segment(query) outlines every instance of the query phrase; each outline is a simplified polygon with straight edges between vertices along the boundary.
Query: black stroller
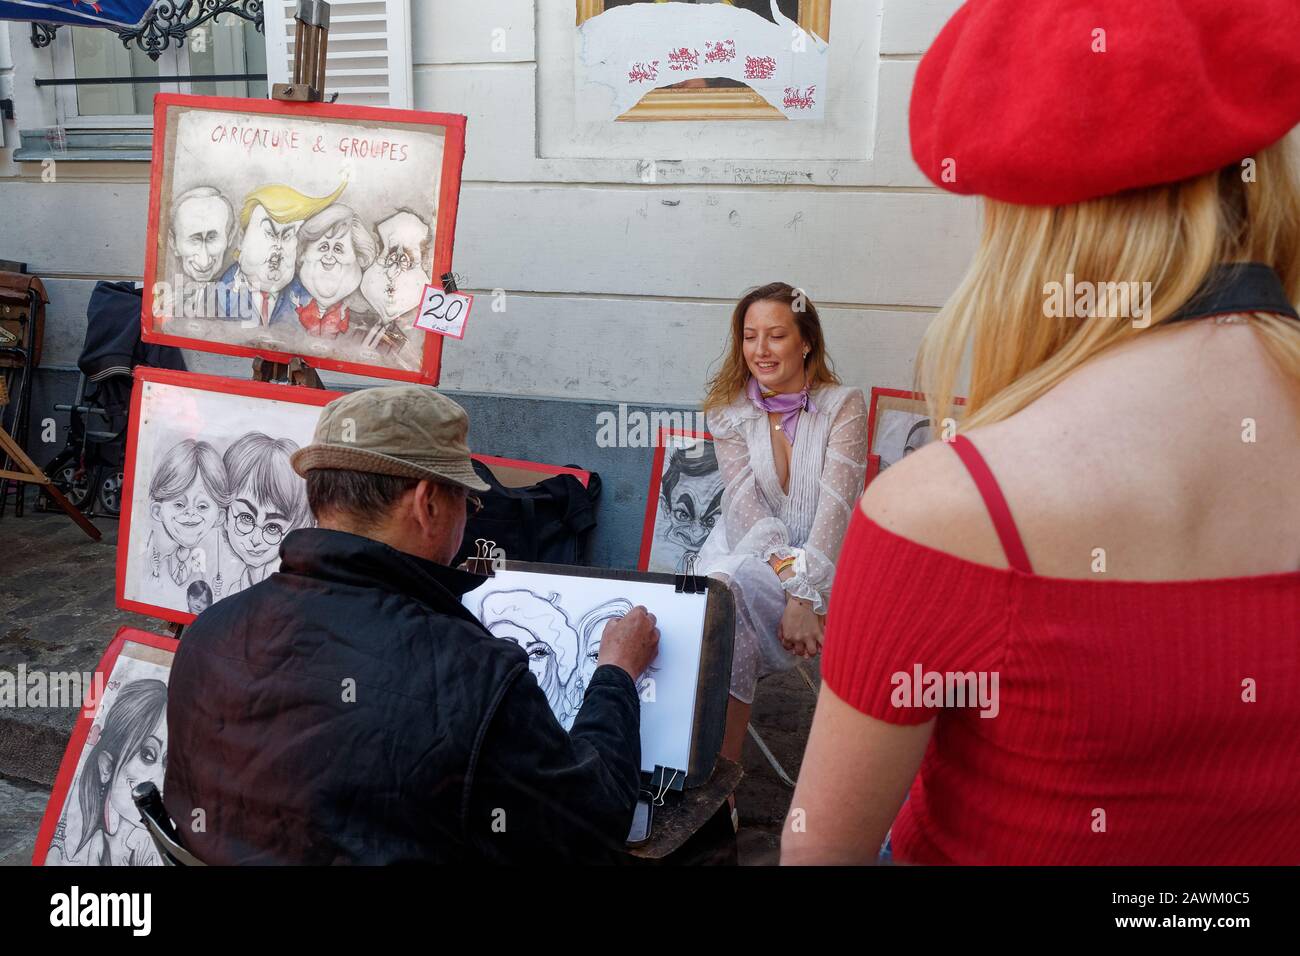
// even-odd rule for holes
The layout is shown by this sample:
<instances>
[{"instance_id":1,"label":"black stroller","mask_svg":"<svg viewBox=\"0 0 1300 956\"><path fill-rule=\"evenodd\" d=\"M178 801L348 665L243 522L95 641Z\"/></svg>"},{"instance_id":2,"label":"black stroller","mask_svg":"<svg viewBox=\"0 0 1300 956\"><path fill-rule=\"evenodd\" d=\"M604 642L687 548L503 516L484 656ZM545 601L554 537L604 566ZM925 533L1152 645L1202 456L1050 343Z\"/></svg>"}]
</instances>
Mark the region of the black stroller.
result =
<instances>
[{"instance_id":1,"label":"black stroller","mask_svg":"<svg viewBox=\"0 0 1300 956\"><path fill-rule=\"evenodd\" d=\"M142 292L133 282L97 282L87 308L88 325L78 364L81 373L73 405L55 404L55 410L70 412L67 444L44 469L54 484L86 515L117 518L120 514L133 370L136 364L185 371L181 349L144 343L140 340ZM43 494L37 504L41 511L57 507Z\"/></svg>"}]
</instances>

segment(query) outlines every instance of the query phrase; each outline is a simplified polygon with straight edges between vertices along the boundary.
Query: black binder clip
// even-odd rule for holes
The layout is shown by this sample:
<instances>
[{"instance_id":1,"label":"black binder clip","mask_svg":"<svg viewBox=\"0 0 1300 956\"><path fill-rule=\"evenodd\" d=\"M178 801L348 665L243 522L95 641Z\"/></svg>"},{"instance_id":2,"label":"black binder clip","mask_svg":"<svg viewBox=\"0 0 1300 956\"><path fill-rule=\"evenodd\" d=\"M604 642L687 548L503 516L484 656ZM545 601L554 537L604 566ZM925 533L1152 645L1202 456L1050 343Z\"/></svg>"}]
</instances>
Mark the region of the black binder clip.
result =
<instances>
[{"instance_id":1,"label":"black binder clip","mask_svg":"<svg viewBox=\"0 0 1300 956\"><path fill-rule=\"evenodd\" d=\"M707 593L707 586L705 580L696 574L698 556L693 553L687 553L683 558L681 565L682 573L675 575L675 593L702 594Z\"/></svg>"},{"instance_id":2,"label":"black binder clip","mask_svg":"<svg viewBox=\"0 0 1300 956\"><path fill-rule=\"evenodd\" d=\"M458 292L457 276L452 271L441 275L441 280L443 291L450 292Z\"/></svg>"},{"instance_id":3,"label":"black binder clip","mask_svg":"<svg viewBox=\"0 0 1300 956\"><path fill-rule=\"evenodd\" d=\"M669 790L681 791L685 790L685 782L686 774L679 770L656 765L651 775L648 787L642 787L642 792L649 796L652 806L661 807L665 805L665 797Z\"/></svg>"},{"instance_id":4,"label":"black binder clip","mask_svg":"<svg viewBox=\"0 0 1300 956\"><path fill-rule=\"evenodd\" d=\"M496 548L496 542L483 538L479 538L475 540L476 554L466 560L466 571L488 577L494 577L495 573L493 552Z\"/></svg>"}]
</instances>

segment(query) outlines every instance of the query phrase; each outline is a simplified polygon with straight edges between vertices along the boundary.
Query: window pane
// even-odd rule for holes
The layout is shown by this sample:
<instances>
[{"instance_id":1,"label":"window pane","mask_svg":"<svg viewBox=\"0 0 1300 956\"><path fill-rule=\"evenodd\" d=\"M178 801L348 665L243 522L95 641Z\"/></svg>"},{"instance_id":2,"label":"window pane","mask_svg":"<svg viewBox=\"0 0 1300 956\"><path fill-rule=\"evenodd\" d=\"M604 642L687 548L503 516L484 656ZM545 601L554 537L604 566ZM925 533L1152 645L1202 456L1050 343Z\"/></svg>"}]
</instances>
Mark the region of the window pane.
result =
<instances>
[{"instance_id":1,"label":"window pane","mask_svg":"<svg viewBox=\"0 0 1300 956\"><path fill-rule=\"evenodd\" d=\"M159 66L133 44L128 50L113 31L98 28L64 27L72 32L74 69L76 78L122 77L159 76ZM157 83L147 84L120 84L81 86L76 87L77 111L80 116L147 114L151 112L153 96L161 90Z\"/></svg>"},{"instance_id":2,"label":"window pane","mask_svg":"<svg viewBox=\"0 0 1300 956\"><path fill-rule=\"evenodd\" d=\"M192 32L188 38L189 73L197 75L210 74L264 74L266 70L264 39L252 23L235 16L223 16L216 22L210 21ZM193 94L233 97L264 97L268 94L266 81L242 81L197 81L191 84Z\"/></svg>"}]
</instances>

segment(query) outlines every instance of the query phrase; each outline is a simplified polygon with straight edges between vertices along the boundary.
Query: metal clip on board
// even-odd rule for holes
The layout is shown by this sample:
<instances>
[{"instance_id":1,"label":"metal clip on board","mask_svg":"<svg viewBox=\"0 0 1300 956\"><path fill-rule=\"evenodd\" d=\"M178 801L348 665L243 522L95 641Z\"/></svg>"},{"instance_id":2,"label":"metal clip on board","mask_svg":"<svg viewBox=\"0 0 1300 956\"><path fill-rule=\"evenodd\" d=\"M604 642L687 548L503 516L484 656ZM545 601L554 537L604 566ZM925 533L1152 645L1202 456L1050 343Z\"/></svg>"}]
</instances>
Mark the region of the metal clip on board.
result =
<instances>
[{"instance_id":1,"label":"metal clip on board","mask_svg":"<svg viewBox=\"0 0 1300 956\"><path fill-rule=\"evenodd\" d=\"M705 580L700 578L696 573L698 556L689 552L684 558L682 564L682 573L675 576L675 593L682 593L707 595L707 584Z\"/></svg>"},{"instance_id":2,"label":"metal clip on board","mask_svg":"<svg viewBox=\"0 0 1300 956\"><path fill-rule=\"evenodd\" d=\"M493 554L497 542L482 538L475 540L476 551L475 555L467 559L465 563L466 571L488 577L495 577Z\"/></svg>"},{"instance_id":3,"label":"metal clip on board","mask_svg":"<svg viewBox=\"0 0 1300 956\"><path fill-rule=\"evenodd\" d=\"M648 786L642 786L643 791L648 790L653 799L653 806L662 807L665 802L665 796L669 790L684 791L686 774L683 770L656 765L651 775Z\"/></svg>"}]
</instances>

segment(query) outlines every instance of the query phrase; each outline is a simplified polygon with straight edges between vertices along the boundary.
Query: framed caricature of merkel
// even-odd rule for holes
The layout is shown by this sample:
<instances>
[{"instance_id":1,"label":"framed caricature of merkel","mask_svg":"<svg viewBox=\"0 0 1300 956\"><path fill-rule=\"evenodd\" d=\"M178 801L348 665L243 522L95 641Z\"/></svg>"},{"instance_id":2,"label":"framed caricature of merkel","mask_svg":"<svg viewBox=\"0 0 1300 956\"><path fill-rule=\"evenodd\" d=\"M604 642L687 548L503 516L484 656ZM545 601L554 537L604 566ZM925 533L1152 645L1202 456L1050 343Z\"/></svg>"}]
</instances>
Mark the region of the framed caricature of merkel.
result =
<instances>
[{"instance_id":1,"label":"framed caricature of merkel","mask_svg":"<svg viewBox=\"0 0 1300 956\"><path fill-rule=\"evenodd\" d=\"M450 271L464 147L464 116L357 106L164 94L156 97L150 201L142 323L144 341L283 362L299 355L315 368L432 384L438 381L442 338L414 327L424 287Z\"/></svg>"}]
</instances>

